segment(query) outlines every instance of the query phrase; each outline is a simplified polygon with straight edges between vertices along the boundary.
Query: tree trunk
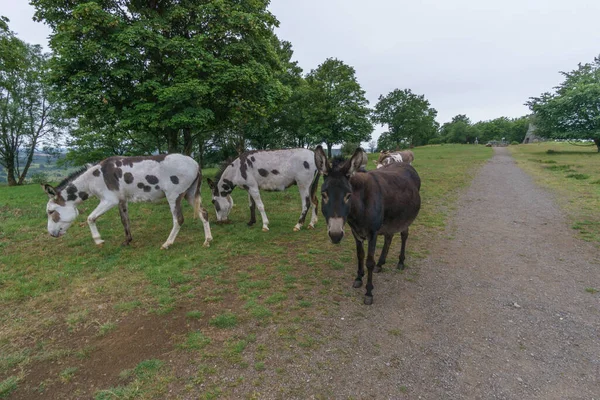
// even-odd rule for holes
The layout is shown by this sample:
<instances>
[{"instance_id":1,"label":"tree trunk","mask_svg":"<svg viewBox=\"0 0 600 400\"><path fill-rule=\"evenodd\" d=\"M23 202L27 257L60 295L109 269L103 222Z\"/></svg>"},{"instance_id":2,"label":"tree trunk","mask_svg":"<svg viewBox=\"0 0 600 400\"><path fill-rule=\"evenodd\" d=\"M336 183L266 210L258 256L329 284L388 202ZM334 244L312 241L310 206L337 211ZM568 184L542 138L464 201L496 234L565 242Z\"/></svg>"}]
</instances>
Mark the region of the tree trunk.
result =
<instances>
[{"instance_id":1,"label":"tree trunk","mask_svg":"<svg viewBox=\"0 0 600 400\"><path fill-rule=\"evenodd\" d=\"M167 135L168 153L177 153L179 150L178 131L176 130L172 130L174 131L169 131L168 130Z\"/></svg>"},{"instance_id":2,"label":"tree trunk","mask_svg":"<svg viewBox=\"0 0 600 400\"><path fill-rule=\"evenodd\" d=\"M13 165L12 163L7 165L7 178L8 186L15 186L17 185L17 181L15 179L14 163Z\"/></svg>"},{"instance_id":3,"label":"tree trunk","mask_svg":"<svg viewBox=\"0 0 600 400\"><path fill-rule=\"evenodd\" d=\"M192 152L193 146L193 140L190 128L187 128L183 129L183 137L184 143L183 154L190 156Z\"/></svg>"},{"instance_id":4,"label":"tree trunk","mask_svg":"<svg viewBox=\"0 0 600 400\"><path fill-rule=\"evenodd\" d=\"M205 141L201 140L199 142L199 152L198 156L200 167L201 168L205 167L204 166L204 142Z\"/></svg>"},{"instance_id":5,"label":"tree trunk","mask_svg":"<svg viewBox=\"0 0 600 400\"><path fill-rule=\"evenodd\" d=\"M23 184L26 177L32 161L35 149L36 143L33 143L33 146L29 152L28 155L25 167L24 167L23 171L19 177L18 184L18 185L22 185Z\"/></svg>"},{"instance_id":6,"label":"tree trunk","mask_svg":"<svg viewBox=\"0 0 600 400\"><path fill-rule=\"evenodd\" d=\"M328 154L328 158L331 158L332 156L332 143L326 143L327 147Z\"/></svg>"}]
</instances>

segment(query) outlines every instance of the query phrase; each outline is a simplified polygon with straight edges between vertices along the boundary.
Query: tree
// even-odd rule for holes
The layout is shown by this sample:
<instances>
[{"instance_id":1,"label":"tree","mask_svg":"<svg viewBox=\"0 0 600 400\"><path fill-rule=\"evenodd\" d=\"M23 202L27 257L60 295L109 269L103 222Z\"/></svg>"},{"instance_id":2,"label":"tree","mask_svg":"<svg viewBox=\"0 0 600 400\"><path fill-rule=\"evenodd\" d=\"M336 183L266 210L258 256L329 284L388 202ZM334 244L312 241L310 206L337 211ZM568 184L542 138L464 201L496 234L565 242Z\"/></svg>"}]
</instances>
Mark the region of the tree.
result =
<instances>
[{"instance_id":1,"label":"tree","mask_svg":"<svg viewBox=\"0 0 600 400\"><path fill-rule=\"evenodd\" d=\"M413 94L410 89L401 90L397 89L384 96L380 96L373 115L373 121L382 125L387 125L388 131L383 133L380 137L378 143L378 149L393 149L405 147L407 145L417 146L427 144L430 138L435 137L438 128L438 124L435 120L438 111L431 107L429 101L422 95Z\"/></svg>"},{"instance_id":2,"label":"tree","mask_svg":"<svg viewBox=\"0 0 600 400\"><path fill-rule=\"evenodd\" d=\"M353 142L357 143L370 140L373 127L369 119L370 111L365 94L355 76L354 68L345 64L340 60L329 58L315 69L310 72L306 78L308 86L303 99L311 104L311 111L307 118L307 130L316 136L318 143L326 143L328 150L328 156L331 157L331 150L333 145L348 142Z\"/></svg>"},{"instance_id":3,"label":"tree","mask_svg":"<svg viewBox=\"0 0 600 400\"><path fill-rule=\"evenodd\" d=\"M368 144L368 146L370 153L374 153L377 148L377 142L375 140L371 140Z\"/></svg>"},{"instance_id":4,"label":"tree","mask_svg":"<svg viewBox=\"0 0 600 400\"><path fill-rule=\"evenodd\" d=\"M440 133L445 143L465 143L474 141L475 138L470 119L466 115L460 114L452 118L452 122L444 123L440 129Z\"/></svg>"},{"instance_id":5,"label":"tree","mask_svg":"<svg viewBox=\"0 0 600 400\"><path fill-rule=\"evenodd\" d=\"M478 122L471 126L471 135L478 138L480 142L486 142L492 140L500 140L503 138L508 142L522 142L525 136L529 122L529 118L526 116L518 118L513 118L501 117L491 120Z\"/></svg>"},{"instance_id":6,"label":"tree","mask_svg":"<svg viewBox=\"0 0 600 400\"><path fill-rule=\"evenodd\" d=\"M578 64L578 68L570 72L560 72L565 79L552 93L546 92L539 97L533 97L526 103L534 113L535 125L544 136L565 139L592 139L600 152L600 57L596 57L592 63Z\"/></svg>"},{"instance_id":7,"label":"tree","mask_svg":"<svg viewBox=\"0 0 600 400\"><path fill-rule=\"evenodd\" d=\"M49 101L49 89L44 79L47 74L47 55L42 54L41 47L27 44L16 37L8 28L8 19L3 17L0 22L0 164L6 168L8 186L23 185L33 159L36 149L46 140L58 135L60 127L60 119L56 117L56 104Z\"/></svg>"},{"instance_id":8,"label":"tree","mask_svg":"<svg viewBox=\"0 0 600 400\"><path fill-rule=\"evenodd\" d=\"M137 0L94 2L65 2L61 0L32 0L36 10L35 18L48 24L53 29L49 44L53 51L51 81L68 105L68 117L84 120L73 133L82 139L100 135L108 129L114 129L123 140L144 145L135 149L145 149L149 143L158 151L190 153L201 140L204 144L211 132L227 130L243 136L243 127L256 116L263 116L288 93L274 75L281 67L272 39L278 22L267 9L269 0L235 1L210 0L155 1L141 2Z\"/></svg>"}]
</instances>

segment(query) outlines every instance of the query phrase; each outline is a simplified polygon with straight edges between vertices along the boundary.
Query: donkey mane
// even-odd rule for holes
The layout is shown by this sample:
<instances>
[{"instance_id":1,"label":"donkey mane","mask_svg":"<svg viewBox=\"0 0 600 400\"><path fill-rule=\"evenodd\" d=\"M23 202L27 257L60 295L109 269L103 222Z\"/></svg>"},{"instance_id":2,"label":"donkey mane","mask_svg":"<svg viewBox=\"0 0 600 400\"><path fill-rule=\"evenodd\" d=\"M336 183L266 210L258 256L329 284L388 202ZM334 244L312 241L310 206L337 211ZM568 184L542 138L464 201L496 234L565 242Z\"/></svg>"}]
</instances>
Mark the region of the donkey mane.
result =
<instances>
[{"instance_id":1,"label":"donkey mane","mask_svg":"<svg viewBox=\"0 0 600 400\"><path fill-rule=\"evenodd\" d=\"M229 157L221 163L216 174L215 175L214 179L215 183L219 182L224 172L231 164L235 159L234 157Z\"/></svg>"},{"instance_id":2,"label":"donkey mane","mask_svg":"<svg viewBox=\"0 0 600 400\"><path fill-rule=\"evenodd\" d=\"M346 157L339 155L337 156L336 156L331 159L332 169L336 170L343 166L347 159Z\"/></svg>"},{"instance_id":3,"label":"donkey mane","mask_svg":"<svg viewBox=\"0 0 600 400\"><path fill-rule=\"evenodd\" d=\"M87 165L72 173L60 182L55 188L57 192L61 191L70 183L85 172L92 166L97 165L95 164L91 165Z\"/></svg>"}]
</instances>

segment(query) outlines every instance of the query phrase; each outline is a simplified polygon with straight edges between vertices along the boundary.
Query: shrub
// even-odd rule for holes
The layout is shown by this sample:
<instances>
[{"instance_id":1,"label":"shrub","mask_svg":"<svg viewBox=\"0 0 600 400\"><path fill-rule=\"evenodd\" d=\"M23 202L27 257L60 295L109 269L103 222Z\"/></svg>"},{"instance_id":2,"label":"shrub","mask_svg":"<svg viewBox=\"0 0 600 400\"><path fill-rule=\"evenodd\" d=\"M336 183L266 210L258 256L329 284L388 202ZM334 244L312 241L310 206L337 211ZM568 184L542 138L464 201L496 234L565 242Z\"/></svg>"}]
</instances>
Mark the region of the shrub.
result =
<instances>
[{"instance_id":1,"label":"shrub","mask_svg":"<svg viewBox=\"0 0 600 400\"><path fill-rule=\"evenodd\" d=\"M442 138L431 138L433 139L429 139L428 143L429 145L433 145L442 144Z\"/></svg>"},{"instance_id":2,"label":"shrub","mask_svg":"<svg viewBox=\"0 0 600 400\"><path fill-rule=\"evenodd\" d=\"M35 172L30 176L29 181L32 183L38 184L47 183L49 179L47 174L44 172Z\"/></svg>"},{"instance_id":3,"label":"shrub","mask_svg":"<svg viewBox=\"0 0 600 400\"><path fill-rule=\"evenodd\" d=\"M511 144L512 145L519 145L520 143L516 141L512 141Z\"/></svg>"},{"instance_id":4,"label":"shrub","mask_svg":"<svg viewBox=\"0 0 600 400\"><path fill-rule=\"evenodd\" d=\"M348 157L352 155L359 146L360 148L360 143L347 142L343 144L341 148L341 152L344 157Z\"/></svg>"}]
</instances>

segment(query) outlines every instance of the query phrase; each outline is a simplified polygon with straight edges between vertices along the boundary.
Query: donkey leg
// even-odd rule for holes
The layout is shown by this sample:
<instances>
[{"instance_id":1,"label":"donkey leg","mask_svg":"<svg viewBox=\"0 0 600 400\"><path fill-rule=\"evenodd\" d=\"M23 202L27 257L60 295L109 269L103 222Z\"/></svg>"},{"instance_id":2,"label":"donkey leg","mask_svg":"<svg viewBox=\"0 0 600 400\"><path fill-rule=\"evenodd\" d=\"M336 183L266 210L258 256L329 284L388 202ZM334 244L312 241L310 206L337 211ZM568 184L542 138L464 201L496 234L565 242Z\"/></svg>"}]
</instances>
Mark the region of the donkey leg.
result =
<instances>
[{"instance_id":1,"label":"donkey leg","mask_svg":"<svg viewBox=\"0 0 600 400\"><path fill-rule=\"evenodd\" d=\"M250 190L249 192L253 199L261 215L262 220L263 224L262 230L266 232L270 229L268 227L269 221L265 212L264 205L260 197L260 195L258 189L254 189L256 190Z\"/></svg>"},{"instance_id":2,"label":"donkey leg","mask_svg":"<svg viewBox=\"0 0 600 400\"><path fill-rule=\"evenodd\" d=\"M360 288L362 285L362 281L364 274L364 259L365 255L364 248L362 240L355 237L356 251L357 252L358 266L357 275L353 285L354 288Z\"/></svg>"},{"instance_id":3,"label":"donkey leg","mask_svg":"<svg viewBox=\"0 0 600 400\"><path fill-rule=\"evenodd\" d=\"M375 265L375 260L374 255L375 255L377 235L374 232L369 239L368 246L368 250L366 263L367 269L367 279L366 292L364 300L364 305L371 305L373 302L373 296L372 291L374 287L372 282L373 276L373 272Z\"/></svg>"},{"instance_id":4,"label":"donkey leg","mask_svg":"<svg viewBox=\"0 0 600 400\"><path fill-rule=\"evenodd\" d=\"M173 227L167 240L161 247L161 249L168 249L173 243L177 235L184 220L183 214L181 208L181 203L183 196L184 198L185 193L182 193L173 198L172 196L167 198L170 206L173 218Z\"/></svg>"},{"instance_id":5,"label":"donkey leg","mask_svg":"<svg viewBox=\"0 0 600 400\"><path fill-rule=\"evenodd\" d=\"M294 231L299 231L303 225L305 221L306 216L310 207L310 195L309 188L299 186L299 188L302 204L302 211L297 224L293 228Z\"/></svg>"},{"instance_id":6,"label":"donkey leg","mask_svg":"<svg viewBox=\"0 0 600 400\"><path fill-rule=\"evenodd\" d=\"M213 239L211 232L210 225L208 219L208 213L206 209L204 209L200 204L200 209L199 216L203 224L204 230L205 240L203 244L204 247L210 247L210 243Z\"/></svg>"},{"instance_id":7,"label":"donkey leg","mask_svg":"<svg viewBox=\"0 0 600 400\"><path fill-rule=\"evenodd\" d=\"M96 221L99 217L118 204L118 200L114 199L103 199L96 208L90 214L87 219L88 224L90 228L91 233L94 240L97 245L102 245L104 242L101 237L96 225Z\"/></svg>"},{"instance_id":8,"label":"donkey leg","mask_svg":"<svg viewBox=\"0 0 600 400\"><path fill-rule=\"evenodd\" d=\"M123 246L127 246L132 240L132 236L130 230L130 222L128 216L127 201L120 201L119 204L119 211L122 223L124 227L126 239L125 240L122 244Z\"/></svg>"},{"instance_id":9,"label":"donkey leg","mask_svg":"<svg viewBox=\"0 0 600 400\"><path fill-rule=\"evenodd\" d=\"M314 229L316 222L317 224L318 218L318 200L316 196L312 194L311 200L313 207L311 220L308 227L310 229Z\"/></svg>"},{"instance_id":10,"label":"donkey leg","mask_svg":"<svg viewBox=\"0 0 600 400\"><path fill-rule=\"evenodd\" d=\"M194 210L194 218L199 217L203 223L205 239L203 246L205 247L209 247L212 240L212 236L210 226L208 219L208 215L207 211L203 208L202 204L201 191L201 173L199 172L195 180L187 191L185 195L186 199L191 206Z\"/></svg>"},{"instance_id":11,"label":"donkey leg","mask_svg":"<svg viewBox=\"0 0 600 400\"><path fill-rule=\"evenodd\" d=\"M401 252L399 258L399 262L397 266L398 269L403 270L404 270L405 266L404 262L405 260L405 252L406 244L409 233L408 227L406 230L401 232L402 245L401 246Z\"/></svg>"},{"instance_id":12,"label":"donkey leg","mask_svg":"<svg viewBox=\"0 0 600 400\"><path fill-rule=\"evenodd\" d=\"M380 256L376 266L374 270L375 273L378 273L382 271L382 267L386 262L387 255L393 238L393 235L389 234L391 235L385 235L384 238L384 245Z\"/></svg>"},{"instance_id":13,"label":"donkey leg","mask_svg":"<svg viewBox=\"0 0 600 400\"><path fill-rule=\"evenodd\" d=\"M249 226L253 226L256 222L256 204L252 196L248 193L249 204L250 212L250 221L246 224Z\"/></svg>"}]
</instances>

